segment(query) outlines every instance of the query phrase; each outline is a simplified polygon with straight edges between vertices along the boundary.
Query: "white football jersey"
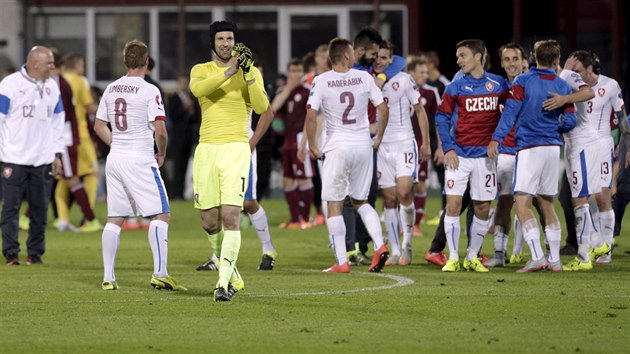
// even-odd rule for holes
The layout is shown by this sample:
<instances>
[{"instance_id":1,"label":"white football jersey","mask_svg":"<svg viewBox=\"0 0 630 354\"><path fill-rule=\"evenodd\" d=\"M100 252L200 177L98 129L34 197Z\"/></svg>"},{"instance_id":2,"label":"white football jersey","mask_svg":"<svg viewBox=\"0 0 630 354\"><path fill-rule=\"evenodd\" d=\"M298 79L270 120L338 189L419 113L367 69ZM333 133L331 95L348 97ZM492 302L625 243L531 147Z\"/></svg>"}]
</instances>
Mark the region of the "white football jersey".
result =
<instances>
[{"instance_id":1,"label":"white football jersey","mask_svg":"<svg viewBox=\"0 0 630 354\"><path fill-rule=\"evenodd\" d=\"M61 153L65 150L64 131L65 112L57 82L51 78L42 81L36 80L29 76L24 65L21 70L7 76L0 83L0 155L2 162L28 166L40 166L53 163L56 153Z\"/></svg>"},{"instance_id":2,"label":"white football jersey","mask_svg":"<svg viewBox=\"0 0 630 354\"><path fill-rule=\"evenodd\" d=\"M385 130L382 141L384 143L390 143L410 140L414 139L414 134L411 120L415 105L419 103L421 95L414 79L408 73L400 72L385 83L382 89L385 102L388 104L389 112L389 117L388 124Z\"/></svg>"},{"instance_id":3,"label":"white football jersey","mask_svg":"<svg viewBox=\"0 0 630 354\"><path fill-rule=\"evenodd\" d=\"M576 111L577 123L576 127L567 133L564 134L565 142L568 145L577 148L595 143L596 139L596 132L589 123L589 118L587 114L587 102L580 102L575 103ZM571 86L573 92L577 92L581 86L588 85L583 80L579 74L571 70L563 69L559 76Z\"/></svg>"},{"instance_id":4,"label":"white football jersey","mask_svg":"<svg viewBox=\"0 0 630 354\"><path fill-rule=\"evenodd\" d=\"M595 93L595 97L587 102L587 114L589 118L589 122L592 127L597 133L599 137L611 137L611 129L610 120L612 112L617 112L622 110L624 106L622 91L617 81L604 75L599 75L597 84L592 87Z\"/></svg>"},{"instance_id":5,"label":"white football jersey","mask_svg":"<svg viewBox=\"0 0 630 354\"><path fill-rule=\"evenodd\" d=\"M99 119L110 122L112 130L112 141L110 154L125 154L139 156L154 156L154 128L152 122L165 119L165 113L162 98L157 87L147 82L142 77L130 77L124 76L107 86L101 99L96 116Z\"/></svg>"},{"instance_id":6,"label":"white football jersey","mask_svg":"<svg viewBox=\"0 0 630 354\"><path fill-rule=\"evenodd\" d=\"M369 101L376 107L384 101L382 93L375 83L373 78L369 73L351 68L348 72L341 73L331 70L315 77L307 104L308 108L319 110L325 119L326 142L322 149L324 153L338 147L345 146L363 146L372 144L369 131L368 108Z\"/></svg>"}]
</instances>

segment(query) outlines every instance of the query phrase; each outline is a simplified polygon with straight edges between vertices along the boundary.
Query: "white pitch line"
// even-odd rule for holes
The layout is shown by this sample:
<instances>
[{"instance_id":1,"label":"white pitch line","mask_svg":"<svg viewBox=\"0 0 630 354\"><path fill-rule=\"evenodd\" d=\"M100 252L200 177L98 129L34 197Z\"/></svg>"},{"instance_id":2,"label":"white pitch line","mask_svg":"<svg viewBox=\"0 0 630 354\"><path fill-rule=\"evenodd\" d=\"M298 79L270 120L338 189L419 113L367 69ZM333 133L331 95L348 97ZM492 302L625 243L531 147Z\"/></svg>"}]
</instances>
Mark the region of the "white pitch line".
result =
<instances>
[{"instance_id":1,"label":"white pitch line","mask_svg":"<svg viewBox=\"0 0 630 354\"><path fill-rule=\"evenodd\" d=\"M243 294L244 297L268 297L272 296L276 297L281 296L290 296L288 297L299 296L324 295L336 295L341 294L362 292L371 291L384 290L406 286L416 283L412 279L396 275L377 273L354 273L357 274L362 274L373 275L391 279L397 282L393 284L373 287L351 289L349 290L338 290L324 291L310 292L290 293L268 294Z\"/></svg>"},{"instance_id":2,"label":"white pitch line","mask_svg":"<svg viewBox=\"0 0 630 354\"><path fill-rule=\"evenodd\" d=\"M353 293L370 291L385 290L410 285L415 283L412 279L396 275L375 273L364 273L367 275L388 278L396 281L395 284L345 290L318 291L314 292L288 293L260 294L239 294L238 297L283 297L333 295L349 293ZM206 297L193 297L175 296L177 297L159 298L125 299L99 300L68 301L58 302L35 301L13 302L0 302L3 305L17 305L47 303L74 304L114 303L150 302L151 301L187 301L198 300L207 301L212 296ZM46 291L29 291L24 293L42 292ZM5 292L19 292L17 291L2 291ZM364 274L362 273L354 273L357 274Z\"/></svg>"}]
</instances>

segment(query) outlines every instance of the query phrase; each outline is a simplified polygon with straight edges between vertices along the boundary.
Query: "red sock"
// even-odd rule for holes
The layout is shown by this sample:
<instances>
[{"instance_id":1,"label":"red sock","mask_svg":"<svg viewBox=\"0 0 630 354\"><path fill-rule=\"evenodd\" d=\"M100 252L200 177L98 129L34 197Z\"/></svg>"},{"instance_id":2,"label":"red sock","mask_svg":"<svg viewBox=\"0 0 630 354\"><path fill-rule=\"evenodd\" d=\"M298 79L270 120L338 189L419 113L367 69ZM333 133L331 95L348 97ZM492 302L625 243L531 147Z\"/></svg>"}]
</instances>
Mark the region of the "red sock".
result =
<instances>
[{"instance_id":1,"label":"red sock","mask_svg":"<svg viewBox=\"0 0 630 354\"><path fill-rule=\"evenodd\" d=\"M419 225L419 224L424 216L425 212L424 211L427 196L426 193L414 193L414 204L416 211L415 225Z\"/></svg>"},{"instance_id":2,"label":"red sock","mask_svg":"<svg viewBox=\"0 0 630 354\"><path fill-rule=\"evenodd\" d=\"M291 217L291 222L299 222L300 210L299 206L300 200L300 193L297 187L288 190L286 189L284 190L285 196L288 206Z\"/></svg>"},{"instance_id":3,"label":"red sock","mask_svg":"<svg viewBox=\"0 0 630 354\"><path fill-rule=\"evenodd\" d=\"M79 183L70 189L74 199L80 207L83 213L86 220L89 221L94 220L95 216L93 211L90 205L88 196L83 186L83 184Z\"/></svg>"},{"instance_id":4,"label":"red sock","mask_svg":"<svg viewBox=\"0 0 630 354\"><path fill-rule=\"evenodd\" d=\"M299 187L300 199L300 214L303 221L310 221L310 215L311 205L313 204L314 194L314 190L313 185L305 185Z\"/></svg>"}]
</instances>

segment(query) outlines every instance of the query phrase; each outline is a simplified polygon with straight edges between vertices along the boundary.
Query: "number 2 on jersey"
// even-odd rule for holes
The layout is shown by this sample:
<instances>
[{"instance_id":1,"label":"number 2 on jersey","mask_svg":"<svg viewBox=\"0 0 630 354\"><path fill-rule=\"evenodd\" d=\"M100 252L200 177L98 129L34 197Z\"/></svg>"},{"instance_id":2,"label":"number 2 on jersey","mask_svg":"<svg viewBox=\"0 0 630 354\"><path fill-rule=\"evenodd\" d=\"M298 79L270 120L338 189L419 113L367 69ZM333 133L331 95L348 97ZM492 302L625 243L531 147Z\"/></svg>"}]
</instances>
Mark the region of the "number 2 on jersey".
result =
<instances>
[{"instance_id":1,"label":"number 2 on jersey","mask_svg":"<svg viewBox=\"0 0 630 354\"><path fill-rule=\"evenodd\" d=\"M120 131L126 131L128 126L127 125L127 115L126 117L127 105L125 98L116 98L114 107L115 117L115 124L116 128Z\"/></svg>"},{"instance_id":2,"label":"number 2 on jersey","mask_svg":"<svg viewBox=\"0 0 630 354\"><path fill-rule=\"evenodd\" d=\"M340 103L344 104L346 103L348 104L343 113L342 117L342 121L343 125L354 124L356 123L356 119L348 119L348 117L351 111L354 106L355 101L352 92L343 92L340 96Z\"/></svg>"}]
</instances>

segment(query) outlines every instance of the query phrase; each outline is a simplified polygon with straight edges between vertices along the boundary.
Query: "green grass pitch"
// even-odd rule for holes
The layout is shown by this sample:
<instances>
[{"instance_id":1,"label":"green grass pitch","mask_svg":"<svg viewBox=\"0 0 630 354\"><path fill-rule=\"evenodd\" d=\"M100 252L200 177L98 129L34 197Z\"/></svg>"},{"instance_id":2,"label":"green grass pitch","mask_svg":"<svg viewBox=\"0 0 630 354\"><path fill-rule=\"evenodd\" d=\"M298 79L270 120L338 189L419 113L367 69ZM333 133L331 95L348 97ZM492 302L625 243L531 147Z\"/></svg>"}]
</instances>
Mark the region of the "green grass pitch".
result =
<instances>
[{"instance_id":1,"label":"green grass pitch","mask_svg":"<svg viewBox=\"0 0 630 354\"><path fill-rule=\"evenodd\" d=\"M213 303L211 292L218 278L218 272L199 272L194 268L208 259L209 245L191 202L173 202L169 238L169 273L190 290L180 293L155 290L149 286L152 270L152 258L145 231L122 232L116 268L119 291L101 291L102 266L100 233L59 233L49 224L44 265L0 266L0 353L375 353L618 353L627 351L630 344L630 256L624 254L630 247L627 235L619 237L611 266L595 266L591 272L517 274L513 265L484 274L463 272L448 274L422 260L436 227L423 225L424 236L413 240L414 258L411 267L386 267L381 275L368 273L366 267L353 267L351 274L325 274L320 271L335 263L325 227L321 226L308 230L280 230L275 226L289 218L284 200L263 200L269 218L274 243L279 253L275 270L268 272L257 271L262 249L253 228L244 228L238 264L247 287L228 303ZM492 254L492 237L487 237L483 248L486 254ZM431 197L426 210L437 211L439 200ZM25 233L20 231L21 259L25 259ZM105 204L98 204L97 213L104 222ZM626 217L622 230L629 233L630 223ZM467 238L462 234L462 253ZM78 219L77 211L73 210L74 222Z\"/></svg>"}]
</instances>

